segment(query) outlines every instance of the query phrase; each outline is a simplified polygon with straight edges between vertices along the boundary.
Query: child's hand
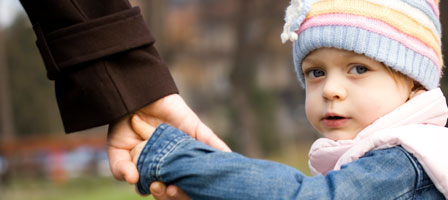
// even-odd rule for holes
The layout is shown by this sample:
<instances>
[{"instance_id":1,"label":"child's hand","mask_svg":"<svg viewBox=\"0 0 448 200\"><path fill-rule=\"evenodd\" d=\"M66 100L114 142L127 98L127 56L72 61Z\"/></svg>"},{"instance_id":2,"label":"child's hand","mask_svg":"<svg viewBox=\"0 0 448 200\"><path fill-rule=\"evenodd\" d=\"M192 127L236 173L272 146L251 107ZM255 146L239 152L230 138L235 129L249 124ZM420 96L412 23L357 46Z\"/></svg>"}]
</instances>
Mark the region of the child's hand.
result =
<instances>
[{"instance_id":1,"label":"child's hand","mask_svg":"<svg viewBox=\"0 0 448 200\"><path fill-rule=\"evenodd\" d=\"M153 134L156 128L160 123L155 121L152 121L154 125L152 125L140 119L136 113L132 118L131 123L132 127L137 134L145 140L134 147L131 152L132 157L135 164L137 164L139 156L141 152L146 144L148 140ZM174 185L167 186L161 182L155 182L151 184L150 189L153 196L156 200L163 200L167 199L180 200L188 200L190 199L181 189Z\"/></svg>"},{"instance_id":2,"label":"child's hand","mask_svg":"<svg viewBox=\"0 0 448 200\"><path fill-rule=\"evenodd\" d=\"M137 145L131 150L131 154L132 158L134 164L137 165L138 159L141 152L146 144L148 140L146 140Z\"/></svg>"}]
</instances>

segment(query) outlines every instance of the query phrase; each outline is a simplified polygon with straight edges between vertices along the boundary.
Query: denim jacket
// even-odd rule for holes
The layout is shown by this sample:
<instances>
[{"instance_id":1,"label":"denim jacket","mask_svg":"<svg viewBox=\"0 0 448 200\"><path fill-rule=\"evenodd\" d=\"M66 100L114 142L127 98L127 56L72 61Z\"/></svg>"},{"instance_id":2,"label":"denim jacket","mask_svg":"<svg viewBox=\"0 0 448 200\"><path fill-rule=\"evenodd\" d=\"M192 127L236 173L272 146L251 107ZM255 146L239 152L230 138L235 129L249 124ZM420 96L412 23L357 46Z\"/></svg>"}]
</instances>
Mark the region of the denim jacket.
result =
<instances>
[{"instance_id":1,"label":"denim jacket","mask_svg":"<svg viewBox=\"0 0 448 200\"><path fill-rule=\"evenodd\" d=\"M137 164L141 176L137 185L140 194L149 194L149 185L154 181L160 181L178 186L182 189L193 199L344 199L444 199L443 195L438 191L417 160L400 146L385 149L370 151L358 160L342 165L340 170L329 171L325 176L321 175L309 177L296 169L282 164L269 161L248 158L236 153L221 152L193 139L175 128L162 124L156 130L142 151Z\"/></svg>"},{"instance_id":2,"label":"denim jacket","mask_svg":"<svg viewBox=\"0 0 448 200\"><path fill-rule=\"evenodd\" d=\"M381 117L358 133L355 138L348 140L339 140L335 141L325 138L321 138L315 141L310 149L309 158L309 162L310 168L313 174L321 173L324 174L329 170L338 170L343 165L351 162L363 156L370 151L398 146L402 147L417 159L436 187L448 199L448 158L446 154L448 147L445 142L448 141L448 130L445 126L448 116L448 109L445 98L440 88L438 88L419 94L384 116Z\"/></svg>"}]
</instances>

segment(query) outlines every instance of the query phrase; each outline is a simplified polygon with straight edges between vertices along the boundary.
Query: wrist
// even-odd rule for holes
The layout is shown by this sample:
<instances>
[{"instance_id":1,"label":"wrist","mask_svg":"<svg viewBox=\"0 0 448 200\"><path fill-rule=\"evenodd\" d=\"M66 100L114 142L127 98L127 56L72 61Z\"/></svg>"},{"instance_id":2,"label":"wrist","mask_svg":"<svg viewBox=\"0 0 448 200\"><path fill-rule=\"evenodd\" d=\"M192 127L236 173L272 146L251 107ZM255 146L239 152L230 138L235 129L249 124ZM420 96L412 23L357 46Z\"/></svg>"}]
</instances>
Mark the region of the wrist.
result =
<instances>
[{"instance_id":1,"label":"wrist","mask_svg":"<svg viewBox=\"0 0 448 200\"><path fill-rule=\"evenodd\" d=\"M138 171L140 176L139 180L137 184L137 188L140 194L150 194L149 187L152 182L157 181L161 181L158 173L159 173L158 169L163 165L164 158L170 154L174 152L177 147L182 146L180 144L194 139L181 131L173 127L166 124L161 124L155 131L153 135L149 139L143 148L139 157L136 163Z\"/></svg>"}]
</instances>

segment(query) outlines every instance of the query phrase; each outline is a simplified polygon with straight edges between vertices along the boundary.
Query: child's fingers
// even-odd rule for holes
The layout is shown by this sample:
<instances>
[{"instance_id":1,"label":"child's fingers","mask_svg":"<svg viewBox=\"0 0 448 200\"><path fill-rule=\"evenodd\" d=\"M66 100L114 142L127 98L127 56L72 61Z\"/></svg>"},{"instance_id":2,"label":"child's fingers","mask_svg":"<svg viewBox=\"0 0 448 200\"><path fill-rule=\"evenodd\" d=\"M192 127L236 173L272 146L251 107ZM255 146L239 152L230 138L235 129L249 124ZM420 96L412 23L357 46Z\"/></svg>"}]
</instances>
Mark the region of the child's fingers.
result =
<instances>
[{"instance_id":1,"label":"child's fingers","mask_svg":"<svg viewBox=\"0 0 448 200\"><path fill-rule=\"evenodd\" d=\"M169 185L166 190L167 195L168 195L171 200L190 200L190 198L178 187L174 185Z\"/></svg>"},{"instance_id":2,"label":"child's fingers","mask_svg":"<svg viewBox=\"0 0 448 200\"><path fill-rule=\"evenodd\" d=\"M145 146L148 140L144 140L146 141L142 142L136 146L131 150L132 159L135 165L136 164L137 164L138 159L141 152Z\"/></svg>"},{"instance_id":3,"label":"child's fingers","mask_svg":"<svg viewBox=\"0 0 448 200\"><path fill-rule=\"evenodd\" d=\"M170 199L167 194L166 191L166 185L161 182L154 182L150 185L150 189L152 196L153 194L154 199L159 200L168 200Z\"/></svg>"},{"instance_id":4,"label":"child's fingers","mask_svg":"<svg viewBox=\"0 0 448 200\"><path fill-rule=\"evenodd\" d=\"M145 140L148 140L151 136L155 130L155 128L156 127L152 126L144 121L136 114L134 114L132 118L131 123L133 130L141 137Z\"/></svg>"}]
</instances>

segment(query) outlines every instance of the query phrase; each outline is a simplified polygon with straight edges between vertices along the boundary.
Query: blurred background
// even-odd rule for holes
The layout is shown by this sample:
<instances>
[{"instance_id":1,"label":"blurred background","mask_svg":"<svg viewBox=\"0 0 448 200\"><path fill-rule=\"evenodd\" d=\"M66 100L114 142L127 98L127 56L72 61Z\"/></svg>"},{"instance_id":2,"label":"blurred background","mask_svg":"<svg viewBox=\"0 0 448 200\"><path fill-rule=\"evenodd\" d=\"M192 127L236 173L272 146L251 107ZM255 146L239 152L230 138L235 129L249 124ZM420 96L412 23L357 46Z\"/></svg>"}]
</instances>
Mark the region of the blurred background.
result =
<instances>
[{"instance_id":1,"label":"blurred background","mask_svg":"<svg viewBox=\"0 0 448 200\"><path fill-rule=\"evenodd\" d=\"M284 11L290 0L146 0L132 0L131 3L141 7L149 27L157 41L155 45L168 65L182 96L203 121L213 129L235 151L251 157L274 160L290 165L308 173L307 154L310 145L318 136L307 122L304 110L304 92L296 78L292 63L291 44L282 44L280 39L283 23ZM35 44L35 38L31 25L18 0L0 0L0 194L0 198L17 200L26 199L143 199L134 192L133 186L114 180L109 171L105 147L107 127L100 127L67 135L63 131L54 93L53 82L46 79L46 72ZM448 14L441 12L444 39L448 38ZM443 93L448 94L448 81L446 77L442 81ZM448 2L442 1L440 10L448 10ZM446 39L443 46L448 47Z\"/></svg>"}]
</instances>

